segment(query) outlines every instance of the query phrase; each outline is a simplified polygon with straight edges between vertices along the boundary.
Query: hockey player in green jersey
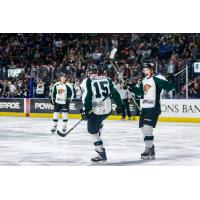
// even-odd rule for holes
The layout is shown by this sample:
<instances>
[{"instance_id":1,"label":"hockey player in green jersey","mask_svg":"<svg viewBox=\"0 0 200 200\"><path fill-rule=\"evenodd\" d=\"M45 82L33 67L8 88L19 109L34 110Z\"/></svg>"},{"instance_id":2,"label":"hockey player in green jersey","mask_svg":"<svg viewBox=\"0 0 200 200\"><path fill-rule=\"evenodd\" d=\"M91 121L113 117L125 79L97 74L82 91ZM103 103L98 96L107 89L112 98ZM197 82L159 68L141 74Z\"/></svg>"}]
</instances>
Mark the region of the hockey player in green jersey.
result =
<instances>
[{"instance_id":1,"label":"hockey player in green jersey","mask_svg":"<svg viewBox=\"0 0 200 200\"><path fill-rule=\"evenodd\" d=\"M145 149L144 153L141 154L141 159L155 159L155 151L153 141L154 141L153 130L156 126L158 118L161 113L161 108L160 101L161 91L163 90L170 91L174 89L175 85L170 81L163 80L156 77L153 73L153 64L149 63L145 63L147 64L144 64L143 72L145 76L139 86L132 86L130 89L131 92L137 95L143 95L143 98L141 102L141 111L139 123L139 129L140 127L144 137Z\"/></svg>"},{"instance_id":2,"label":"hockey player in green jersey","mask_svg":"<svg viewBox=\"0 0 200 200\"><path fill-rule=\"evenodd\" d=\"M83 93L82 95L83 109L81 109L81 113L83 118L87 119L87 127L88 131L93 139L94 146L96 151L98 155L90 160L96 162L106 161L107 159L106 152L101 138L101 134L103 126L103 121L108 117L111 112L112 106L111 97L117 105L116 112L119 113L123 112L124 106L122 100L111 79L107 77L103 76L98 76L98 68L95 64L88 67L89 78L84 79L81 85L81 89Z\"/></svg>"},{"instance_id":3,"label":"hockey player in green jersey","mask_svg":"<svg viewBox=\"0 0 200 200\"><path fill-rule=\"evenodd\" d=\"M72 91L68 84L67 83L67 76L64 74L62 74L60 78L60 82L55 83L52 89L51 96L51 102L54 106L53 121L53 127L51 130L52 134L53 132L54 134L57 129L57 125L59 117L59 113L61 112L62 113L63 123L63 127L62 131L66 133L68 117L69 107L70 101L72 97Z\"/></svg>"}]
</instances>

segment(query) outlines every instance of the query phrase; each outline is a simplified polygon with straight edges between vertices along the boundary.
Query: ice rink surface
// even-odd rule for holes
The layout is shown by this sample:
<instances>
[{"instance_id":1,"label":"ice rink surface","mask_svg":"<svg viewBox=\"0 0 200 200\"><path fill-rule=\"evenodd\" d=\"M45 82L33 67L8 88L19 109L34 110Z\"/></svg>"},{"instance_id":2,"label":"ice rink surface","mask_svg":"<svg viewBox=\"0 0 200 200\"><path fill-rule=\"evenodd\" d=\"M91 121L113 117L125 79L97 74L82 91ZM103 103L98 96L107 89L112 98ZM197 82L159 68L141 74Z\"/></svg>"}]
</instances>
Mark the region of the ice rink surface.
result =
<instances>
[{"instance_id":1,"label":"ice rink surface","mask_svg":"<svg viewBox=\"0 0 200 200\"><path fill-rule=\"evenodd\" d=\"M74 131L64 138L59 137L57 134L51 134L50 131L52 124L51 119L39 118L5 117L0 117L1 130L0 135L0 166L16 166L20 165L31 166L84 166L92 165L90 159L94 151L92 141L89 134L87 133L86 122L82 122ZM138 128L138 121L105 121L102 136L107 153L108 161L107 166L123 166L146 165L156 165L161 166L172 165L170 166L179 165L200 165L200 124L190 123L158 123L155 134L156 160L150 161L144 161L140 160L140 155L144 149L143 138L139 128ZM78 121L76 120L69 120L68 127L69 128Z\"/></svg>"}]
</instances>

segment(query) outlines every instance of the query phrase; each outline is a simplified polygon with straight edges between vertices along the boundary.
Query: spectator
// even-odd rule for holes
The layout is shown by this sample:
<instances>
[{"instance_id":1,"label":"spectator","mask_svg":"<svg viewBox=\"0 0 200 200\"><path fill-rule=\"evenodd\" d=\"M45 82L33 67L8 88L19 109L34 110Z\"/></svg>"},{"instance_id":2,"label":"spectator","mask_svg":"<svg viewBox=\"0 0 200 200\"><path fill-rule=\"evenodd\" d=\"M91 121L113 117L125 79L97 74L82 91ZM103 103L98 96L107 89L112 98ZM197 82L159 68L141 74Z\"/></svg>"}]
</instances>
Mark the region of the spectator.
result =
<instances>
[{"instance_id":1,"label":"spectator","mask_svg":"<svg viewBox=\"0 0 200 200\"><path fill-rule=\"evenodd\" d=\"M148 60L157 64L156 72L172 73L176 73L184 69L186 65L185 60L187 59L189 66L200 58L200 34L124 34L117 34L112 34L0 34L0 78L2 81L0 84L0 95L6 97L13 96L19 96L23 97L29 95L30 91L30 79L35 83L43 79L45 91L44 96L47 97L50 89L49 85L57 80L61 73L66 73L70 79L77 79L81 81L86 75L87 66L91 64L91 60L100 66L100 74L105 74L114 80L118 77L108 59L112 47L116 46L118 50L116 59L119 67L119 79L127 79L131 82L136 78L137 80L142 78L142 64ZM184 95L185 91L184 87L185 83L184 74L181 74L176 77L177 95L179 97ZM23 73L17 77L7 77L7 73L10 68L16 69L20 68L25 69ZM189 98L196 98L197 83L192 86L191 84ZM189 72L189 77L191 81L195 81L195 76L190 67ZM34 85L35 92L37 89L37 84ZM7 84L11 81L11 85Z\"/></svg>"},{"instance_id":2,"label":"spectator","mask_svg":"<svg viewBox=\"0 0 200 200\"><path fill-rule=\"evenodd\" d=\"M44 84L42 80L39 80L36 87L36 97L39 98L44 98L45 96L45 88Z\"/></svg>"},{"instance_id":3,"label":"spectator","mask_svg":"<svg viewBox=\"0 0 200 200\"><path fill-rule=\"evenodd\" d=\"M9 88L9 94L8 92L9 97L14 97L17 89L13 82L9 82L8 84Z\"/></svg>"},{"instance_id":4,"label":"spectator","mask_svg":"<svg viewBox=\"0 0 200 200\"><path fill-rule=\"evenodd\" d=\"M192 98L196 98L194 99L200 98L200 90L199 79L198 81L196 80L192 81L191 80L191 85L190 94L191 92L190 97Z\"/></svg>"}]
</instances>

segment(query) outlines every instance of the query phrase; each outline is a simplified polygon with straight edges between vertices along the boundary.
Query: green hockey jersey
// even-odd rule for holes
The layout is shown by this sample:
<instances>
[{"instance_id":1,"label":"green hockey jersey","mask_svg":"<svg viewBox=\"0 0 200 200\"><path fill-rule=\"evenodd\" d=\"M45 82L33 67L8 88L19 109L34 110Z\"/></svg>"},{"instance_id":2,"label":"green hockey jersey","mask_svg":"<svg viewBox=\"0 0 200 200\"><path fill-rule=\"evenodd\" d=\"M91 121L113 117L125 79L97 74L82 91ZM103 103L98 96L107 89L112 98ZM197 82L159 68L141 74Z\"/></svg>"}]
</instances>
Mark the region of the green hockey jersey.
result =
<instances>
[{"instance_id":1,"label":"green hockey jersey","mask_svg":"<svg viewBox=\"0 0 200 200\"><path fill-rule=\"evenodd\" d=\"M91 77L84 79L80 86L81 86L82 94L82 100L84 109L88 110L89 111L93 109L94 109L94 113L97 115L102 115L111 113L112 105L111 97L114 99L115 103L119 106L122 106L122 101L120 95L114 85L111 79L104 76L94 76L96 77ZM109 97L102 101L106 96L109 96ZM111 94L110 98L109 94Z\"/></svg>"}]
</instances>

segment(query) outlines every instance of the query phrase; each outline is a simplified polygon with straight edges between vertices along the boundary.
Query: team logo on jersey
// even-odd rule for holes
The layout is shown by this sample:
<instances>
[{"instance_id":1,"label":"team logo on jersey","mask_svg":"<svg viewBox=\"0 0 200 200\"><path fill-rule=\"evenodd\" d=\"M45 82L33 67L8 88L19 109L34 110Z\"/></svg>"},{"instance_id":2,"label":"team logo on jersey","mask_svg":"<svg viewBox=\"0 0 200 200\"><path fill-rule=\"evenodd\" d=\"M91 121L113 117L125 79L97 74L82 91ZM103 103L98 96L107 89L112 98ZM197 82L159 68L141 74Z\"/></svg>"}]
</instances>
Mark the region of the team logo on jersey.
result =
<instances>
[{"instance_id":1,"label":"team logo on jersey","mask_svg":"<svg viewBox=\"0 0 200 200\"><path fill-rule=\"evenodd\" d=\"M61 94L65 92L65 90L63 89L59 89L58 92L58 94Z\"/></svg>"},{"instance_id":2,"label":"team logo on jersey","mask_svg":"<svg viewBox=\"0 0 200 200\"><path fill-rule=\"evenodd\" d=\"M151 85L147 84L145 84L143 88L144 90L144 94L146 95L150 89L151 87Z\"/></svg>"},{"instance_id":3,"label":"team logo on jersey","mask_svg":"<svg viewBox=\"0 0 200 200\"><path fill-rule=\"evenodd\" d=\"M42 88L44 86L40 84L39 86L38 84L38 88Z\"/></svg>"}]
</instances>

